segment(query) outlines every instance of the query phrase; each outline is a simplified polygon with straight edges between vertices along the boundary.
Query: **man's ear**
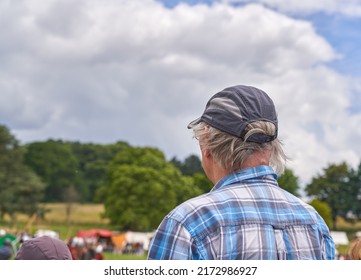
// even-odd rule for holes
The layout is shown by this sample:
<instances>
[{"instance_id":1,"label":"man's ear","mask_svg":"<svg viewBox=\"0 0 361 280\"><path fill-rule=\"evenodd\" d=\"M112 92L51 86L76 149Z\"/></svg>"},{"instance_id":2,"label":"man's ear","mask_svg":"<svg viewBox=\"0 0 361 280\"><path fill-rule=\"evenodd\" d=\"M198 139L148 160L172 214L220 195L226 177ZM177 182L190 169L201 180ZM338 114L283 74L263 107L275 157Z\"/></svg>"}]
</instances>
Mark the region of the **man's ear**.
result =
<instances>
[{"instance_id":1,"label":"man's ear","mask_svg":"<svg viewBox=\"0 0 361 280\"><path fill-rule=\"evenodd\" d=\"M210 149L205 149L207 148L203 149L202 150L203 156L207 158L211 158L212 156L209 150Z\"/></svg>"}]
</instances>

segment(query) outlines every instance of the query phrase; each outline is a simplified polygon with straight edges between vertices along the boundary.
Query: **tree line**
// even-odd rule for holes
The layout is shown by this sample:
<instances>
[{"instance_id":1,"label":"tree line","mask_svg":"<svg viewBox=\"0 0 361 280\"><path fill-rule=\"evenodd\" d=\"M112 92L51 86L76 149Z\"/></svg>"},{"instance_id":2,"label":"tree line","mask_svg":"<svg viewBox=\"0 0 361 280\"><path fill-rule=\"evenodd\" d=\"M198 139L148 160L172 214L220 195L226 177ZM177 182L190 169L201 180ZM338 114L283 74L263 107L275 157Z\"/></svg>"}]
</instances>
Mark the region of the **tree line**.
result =
<instances>
[{"instance_id":1,"label":"tree line","mask_svg":"<svg viewBox=\"0 0 361 280\"><path fill-rule=\"evenodd\" d=\"M35 213L40 214L44 211L38 204L42 202L90 202L103 203L105 207L104 217L109 218L111 224L122 230L153 230L167 213L177 205L190 198L209 191L214 186L204 174L200 159L195 155L191 155L182 161L174 157L168 161L163 152L158 149L149 147L133 147L129 143L120 141L113 144L100 144L55 140L49 140L21 145L5 125L0 125L0 221L6 213L15 219L17 213L24 213L30 216ZM339 164L331 164L316 175L305 189L306 193L313 200L310 204L316 208L330 226L336 227L336 217L340 216L350 220L361 219L361 165L355 171L343 162ZM300 189L298 178L291 169L287 169L278 180L281 187L298 196Z\"/></svg>"}]
</instances>

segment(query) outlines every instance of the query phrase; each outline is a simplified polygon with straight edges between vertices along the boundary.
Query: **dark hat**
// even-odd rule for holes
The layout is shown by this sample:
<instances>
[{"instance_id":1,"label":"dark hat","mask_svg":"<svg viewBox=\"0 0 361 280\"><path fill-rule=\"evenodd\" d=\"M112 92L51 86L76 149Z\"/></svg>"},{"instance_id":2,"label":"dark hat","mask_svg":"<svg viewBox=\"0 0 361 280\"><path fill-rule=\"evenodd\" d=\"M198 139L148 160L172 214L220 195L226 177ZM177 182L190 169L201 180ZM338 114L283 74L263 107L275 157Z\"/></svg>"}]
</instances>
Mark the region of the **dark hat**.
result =
<instances>
[{"instance_id":1,"label":"dark hat","mask_svg":"<svg viewBox=\"0 0 361 280\"><path fill-rule=\"evenodd\" d=\"M73 260L69 249L65 243L61 240L47 236L41 236L24 241L20 248L15 257L16 260Z\"/></svg>"},{"instance_id":2,"label":"dark hat","mask_svg":"<svg viewBox=\"0 0 361 280\"><path fill-rule=\"evenodd\" d=\"M238 85L236 86L228 87L212 96L206 105L206 107L201 117L191 122L188 126L188 128L192 128L202 121L222 131L243 139L246 133L245 129L248 124L258 121L264 121L274 123L276 130L274 135L268 135L257 133L250 136L247 140L249 142L264 143L272 141L277 137L278 125L277 114L272 99L263 91L254 87L242 85Z\"/></svg>"}]
</instances>

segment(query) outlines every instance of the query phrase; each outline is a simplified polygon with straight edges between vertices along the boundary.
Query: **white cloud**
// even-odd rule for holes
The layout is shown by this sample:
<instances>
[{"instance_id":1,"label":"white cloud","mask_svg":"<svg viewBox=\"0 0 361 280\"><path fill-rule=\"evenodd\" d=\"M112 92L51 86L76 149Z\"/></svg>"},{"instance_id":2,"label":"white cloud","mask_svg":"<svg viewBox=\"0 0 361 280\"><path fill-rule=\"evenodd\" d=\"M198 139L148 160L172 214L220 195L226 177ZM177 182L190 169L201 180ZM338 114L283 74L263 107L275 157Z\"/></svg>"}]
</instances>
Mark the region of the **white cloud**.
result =
<instances>
[{"instance_id":1,"label":"white cloud","mask_svg":"<svg viewBox=\"0 0 361 280\"><path fill-rule=\"evenodd\" d=\"M312 0L301 0L303 1L295 0L225 0L222 2L229 3L244 3L253 2L265 4L269 7L275 8L283 12L289 13L304 14L310 14L319 12L323 12L329 14L341 14L346 16L357 17L361 16L361 0L320 0L316 1Z\"/></svg>"},{"instance_id":2,"label":"white cloud","mask_svg":"<svg viewBox=\"0 0 361 280\"><path fill-rule=\"evenodd\" d=\"M54 0L50 1L29 0L0 3L0 35L0 117L22 142L55 138L84 141L103 142L127 141L132 145L144 145L158 147L170 157L175 156L182 158L199 151L190 131L186 129L187 123L202 114L206 101L212 94L230 85L242 83L260 87L271 95L279 109L280 135L284 140L287 150L293 158L291 165L305 183L329 162L344 160L356 163L361 152L358 145L361 135L357 131L360 114L348 112L354 82L327 67L327 63L339 57L330 44L316 33L311 23L293 19L259 5L252 4L241 7L232 7L224 4L187 6L183 4L171 9L164 8L159 2L148 0L117 0L67 1Z\"/></svg>"}]
</instances>

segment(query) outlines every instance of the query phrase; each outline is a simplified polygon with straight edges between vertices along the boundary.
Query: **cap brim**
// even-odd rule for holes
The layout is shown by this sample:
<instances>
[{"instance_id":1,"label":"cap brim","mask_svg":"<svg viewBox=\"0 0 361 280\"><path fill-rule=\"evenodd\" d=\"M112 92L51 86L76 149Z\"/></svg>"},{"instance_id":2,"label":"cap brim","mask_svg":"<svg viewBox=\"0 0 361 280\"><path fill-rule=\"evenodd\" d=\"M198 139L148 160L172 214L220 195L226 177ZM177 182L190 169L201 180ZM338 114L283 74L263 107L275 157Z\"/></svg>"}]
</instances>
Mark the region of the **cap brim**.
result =
<instances>
[{"instance_id":1,"label":"cap brim","mask_svg":"<svg viewBox=\"0 0 361 280\"><path fill-rule=\"evenodd\" d=\"M195 126L201 122L201 117L200 117L195 120L189 123L187 127L189 129L191 129Z\"/></svg>"}]
</instances>

